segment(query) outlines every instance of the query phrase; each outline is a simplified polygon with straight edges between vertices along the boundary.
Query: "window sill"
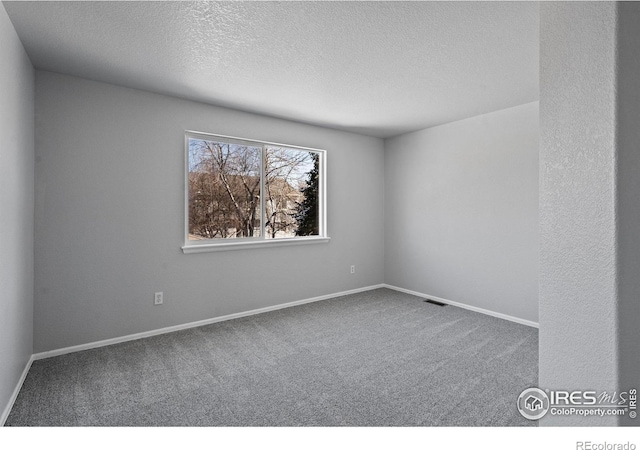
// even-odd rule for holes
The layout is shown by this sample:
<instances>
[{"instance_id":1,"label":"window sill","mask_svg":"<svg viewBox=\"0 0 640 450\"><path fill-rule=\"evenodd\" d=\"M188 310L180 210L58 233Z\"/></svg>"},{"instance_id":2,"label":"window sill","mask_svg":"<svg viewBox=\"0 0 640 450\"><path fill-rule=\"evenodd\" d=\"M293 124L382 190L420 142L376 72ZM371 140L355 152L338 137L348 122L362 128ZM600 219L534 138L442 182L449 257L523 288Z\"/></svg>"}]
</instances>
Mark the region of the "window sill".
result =
<instances>
[{"instance_id":1,"label":"window sill","mask_svg":"<svg viewBox=\"0 0 640 450\"><path fill-rule=\"evenodd\" d=\"M239 242L226 242L218 243L196 244L182 246L183 254L225 251L248 249L252 248L271 247L312 244L327 243L330 241L330 237L299 237L297 238L286 238L270 240L258 240Z\"/></svg>"}]
</instances>

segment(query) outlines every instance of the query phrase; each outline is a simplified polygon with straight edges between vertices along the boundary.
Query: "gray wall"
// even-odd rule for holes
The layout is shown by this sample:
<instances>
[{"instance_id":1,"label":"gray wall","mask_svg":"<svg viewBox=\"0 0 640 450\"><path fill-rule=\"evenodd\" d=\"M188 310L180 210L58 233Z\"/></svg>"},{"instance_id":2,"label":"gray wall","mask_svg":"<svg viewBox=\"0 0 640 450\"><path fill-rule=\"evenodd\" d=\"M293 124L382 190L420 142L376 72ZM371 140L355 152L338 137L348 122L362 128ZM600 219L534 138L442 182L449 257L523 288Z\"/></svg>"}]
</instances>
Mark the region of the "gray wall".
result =
<instances>
[{"instance_id":1,"label":"gray wall","mask_svg":"<svg viewBox=\"0 0 640 450\"><path fill-rule=\"evenodd\" d=\"M40 71L36 75L36 192L35 353L190 322L383 283L383 140L244 113L151 93ZM328 231L331 243L186 255L182 254L184 195L184 133L187 129L327 149L328 167ZM164 291L164 306L153 306L153 292ZM350 264L356 264L356 275L350 275Z\"/></svg>"},{"instance_id":2,"label":"gray wall","mask_svg":"<svg viewBox=\"0 0 640 450\"><path fill-rule=\"evenodd\" d=\"M385 282L400 287L535 322L538 318L538 103L532 103L388 139L385 143Z\"/></svg>"},{"instance_id":3,"label":"gray wall","mask_svg":"<svg viewBox=\"0 0 640 450\"><path fill-rule=\"evenodd\" d=\"M540 386L549 389L616 391L638 386L638 276L640 249L638 238L639 208L637 204L639 191L638 120L637 62L631 59L638 54L637 5L627 6L614 3L562 3L541 3L541 97L540 101L541 131L540 165L541 179L540 204L541 225L540 294ZM613 417L582 419L578 416L557 417L548 415L540 423L548 425L614 425L618 421ZM628 9L635 13L625 18Z\"/></svg>"},{"instance_id":4,"label":"gray wall","mask_svg":"<svg viewBox=\"0 0 640 450\"><path fill-rule=\"evenodd\" d=\"M640 126L640 67L640 4L623 2L618 5L618 61L617 111L618 178L617 182L618 198L618 231L619 303L618 310L619 388L624 391L633 388L640 389L640 299L640 200ZM620 421L626 425L638 425L638 419L632 420L627 418Z\"/></svg>"},{"instance_id":5,"label":"gray wall","mask_svg":"<svg viewBox=\"0 0 640 450\"><path fill-rule=\"evenodd\" d=\"M15 32L2 4L0 5L0 193L0 419L32 353L33 319L33 260L34 208L34 70Z\"/></svg>"}]
</instances>

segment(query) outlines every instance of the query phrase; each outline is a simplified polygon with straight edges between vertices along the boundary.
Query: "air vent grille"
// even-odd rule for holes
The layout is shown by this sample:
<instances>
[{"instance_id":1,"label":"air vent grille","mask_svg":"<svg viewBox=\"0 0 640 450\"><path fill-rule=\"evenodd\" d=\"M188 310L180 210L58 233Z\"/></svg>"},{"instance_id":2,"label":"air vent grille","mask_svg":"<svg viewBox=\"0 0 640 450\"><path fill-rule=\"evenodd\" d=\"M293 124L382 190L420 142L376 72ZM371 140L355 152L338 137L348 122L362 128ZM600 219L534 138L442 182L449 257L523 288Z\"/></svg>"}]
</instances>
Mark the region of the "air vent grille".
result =
<instances>
[{"instance_id":1,"label":"air vent grille","mask_svg":"<svg viewBox=\"0 0 640 450\"><path fill-rule=\"evenodd\" d=\"M447 305L444 303L429 299L428 300L424 300L425 303L429 303L435 305L440 306L442 307Z\"/></svg>"}]
</instances>

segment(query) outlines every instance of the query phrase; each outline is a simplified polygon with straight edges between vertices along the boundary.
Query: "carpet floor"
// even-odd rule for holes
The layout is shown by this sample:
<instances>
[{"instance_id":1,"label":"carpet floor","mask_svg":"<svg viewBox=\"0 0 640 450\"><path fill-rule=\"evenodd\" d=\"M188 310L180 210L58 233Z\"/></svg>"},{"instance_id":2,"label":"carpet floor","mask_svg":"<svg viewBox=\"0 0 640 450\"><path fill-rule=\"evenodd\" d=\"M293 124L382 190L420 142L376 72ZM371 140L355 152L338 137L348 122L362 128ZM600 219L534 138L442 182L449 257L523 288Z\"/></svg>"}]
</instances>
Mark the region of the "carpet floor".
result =
<instances>
[{"instance_id":1,"label":"carpet floor","mask_svg":"<svg viewBox=\"0 0 640 450\"><path fill-rule=\"evenodd\" d=\"M516 399L523 389L537 385L538 361L538 333L536 329L451 306L442 307L426 303L422 299L387 289L380 289L90 350L34 361L5 425L9 426L531 426L536 424L521 417L516 408Z\"/></svg>"}]
</instances>

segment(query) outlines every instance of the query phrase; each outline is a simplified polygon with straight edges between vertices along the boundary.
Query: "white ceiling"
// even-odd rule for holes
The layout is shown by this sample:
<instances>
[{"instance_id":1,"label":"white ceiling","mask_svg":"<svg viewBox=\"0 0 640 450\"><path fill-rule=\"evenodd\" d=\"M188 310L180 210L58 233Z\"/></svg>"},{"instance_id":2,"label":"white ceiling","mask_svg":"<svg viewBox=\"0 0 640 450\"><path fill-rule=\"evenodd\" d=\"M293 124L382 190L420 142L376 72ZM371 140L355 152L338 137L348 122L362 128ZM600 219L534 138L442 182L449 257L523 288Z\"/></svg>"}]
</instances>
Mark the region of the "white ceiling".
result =
<instances>
[{"instance_id":1,"label":"white ceiling","mask_svg":"<svg viewBox=\"0 0 640 450\"><path fill-rule=\"evenodd\" d=\"M182 97L212 104L381 137L387 137L538 100L538 3L532 2L3 2L35 68Z\"/></svg>"}]
</instances>

